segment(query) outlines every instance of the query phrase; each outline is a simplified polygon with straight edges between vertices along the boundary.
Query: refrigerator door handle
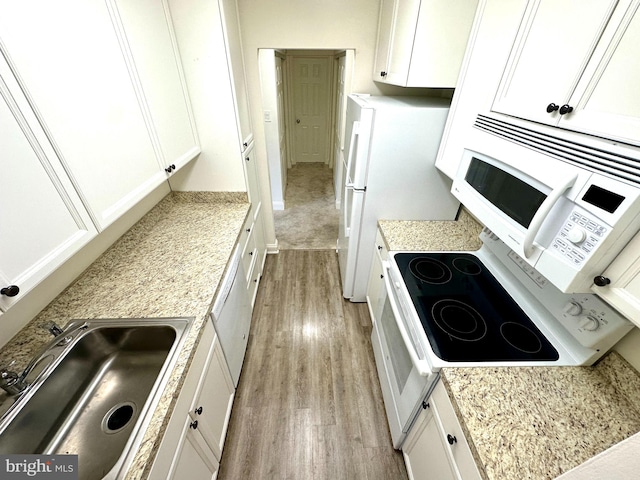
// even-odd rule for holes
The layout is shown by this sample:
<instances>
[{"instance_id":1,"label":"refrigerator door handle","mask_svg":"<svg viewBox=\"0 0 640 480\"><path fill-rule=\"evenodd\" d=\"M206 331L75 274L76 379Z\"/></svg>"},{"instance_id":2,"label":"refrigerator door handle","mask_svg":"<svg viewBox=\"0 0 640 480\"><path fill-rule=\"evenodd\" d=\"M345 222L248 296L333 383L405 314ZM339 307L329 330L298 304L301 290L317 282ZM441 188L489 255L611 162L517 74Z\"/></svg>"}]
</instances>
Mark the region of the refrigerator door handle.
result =
<instances>
[{"instance_id":1,"label":"refrigerator door handle","mask_svg":"<svg viewBox=\"0 0 640 480\"><path fill-rule=\"evenodd\" d=\"M353 160L353 156L355 147L356 139L359 133L359 126L360 122L356 120L353 124L349 146L349 149L347 157L347 163L345 175L345 188L353 188L355 184L351 181L351 168Z\"/></svg>"}]
</instances>

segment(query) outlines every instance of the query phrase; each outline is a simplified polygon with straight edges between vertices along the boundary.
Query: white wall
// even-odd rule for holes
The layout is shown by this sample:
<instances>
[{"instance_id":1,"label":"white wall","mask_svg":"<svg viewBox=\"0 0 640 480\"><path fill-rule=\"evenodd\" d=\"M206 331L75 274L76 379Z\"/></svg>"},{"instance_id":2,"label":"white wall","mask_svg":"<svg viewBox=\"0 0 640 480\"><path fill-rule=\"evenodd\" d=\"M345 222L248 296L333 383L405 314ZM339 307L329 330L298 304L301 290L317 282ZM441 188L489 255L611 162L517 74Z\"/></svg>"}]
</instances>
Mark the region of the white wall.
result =
<instances>
[{"instance_id":1,"label":"white wall","mask_svg":"<svg viewBox=\"0 0 640 480\"><path fill-rule=\"evenodd\" d=\"M253 0L237 0L239 11L249 97L261 187L263 194L265 237L268 246L275 246L275 236L269 178L262 107L258 49L262 48L279 49L323 49L334 50L355 49L355 64L352 87L353 92L381 95L425 94L427 89L406 89L373 83L372 77L379 8L379 0Z\"/></svg>"}]
</instances>

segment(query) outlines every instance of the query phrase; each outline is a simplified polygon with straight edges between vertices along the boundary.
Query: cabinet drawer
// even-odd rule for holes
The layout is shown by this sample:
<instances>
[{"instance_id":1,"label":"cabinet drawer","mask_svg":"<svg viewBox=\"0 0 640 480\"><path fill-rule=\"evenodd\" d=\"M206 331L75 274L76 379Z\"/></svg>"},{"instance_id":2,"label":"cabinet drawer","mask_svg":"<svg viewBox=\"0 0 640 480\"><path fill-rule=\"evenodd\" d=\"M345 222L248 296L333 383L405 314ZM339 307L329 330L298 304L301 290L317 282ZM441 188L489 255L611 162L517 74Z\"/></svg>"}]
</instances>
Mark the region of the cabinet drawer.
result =
<instances>
[{"instance_id":1,"label":"cabinet drawer","mask_svg":"<svg viewBox=\"0 0 640 480\"><path fill-rule=\"evenodd\" d=\"M455 440L452 445L449 441L451 454L455 461L461 478L465 480L470 479L479 479L481 478L470 448L463 431L442 381L438 381L430 399L441 422L444 436L448 439L450 434Z\"/></svg>"}]
</instances>

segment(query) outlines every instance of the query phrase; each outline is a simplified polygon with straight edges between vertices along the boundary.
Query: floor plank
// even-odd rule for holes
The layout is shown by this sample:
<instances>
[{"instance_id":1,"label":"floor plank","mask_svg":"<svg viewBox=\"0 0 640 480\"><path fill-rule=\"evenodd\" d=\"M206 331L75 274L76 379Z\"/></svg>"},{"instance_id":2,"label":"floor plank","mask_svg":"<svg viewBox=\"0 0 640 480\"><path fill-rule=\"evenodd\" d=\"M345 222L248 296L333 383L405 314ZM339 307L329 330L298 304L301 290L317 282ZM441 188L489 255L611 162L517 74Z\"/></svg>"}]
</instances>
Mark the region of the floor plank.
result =
<instances>
[{"instance_id":1,"label":"floor plank","mask_svg":"<svg viewBox=\"0 0 640 480\"><path fill-rule=\"evenodd\" d=\"M342 299L336 253L331 250L286 250L268 257L256 302L247 352L236 396L222 459L218 480L259 479L309 479L313 480L358 479L407 479L402 454L392 448L370 341L371 325L366 304L353 304Z\"/></svg>"}]
</instances>

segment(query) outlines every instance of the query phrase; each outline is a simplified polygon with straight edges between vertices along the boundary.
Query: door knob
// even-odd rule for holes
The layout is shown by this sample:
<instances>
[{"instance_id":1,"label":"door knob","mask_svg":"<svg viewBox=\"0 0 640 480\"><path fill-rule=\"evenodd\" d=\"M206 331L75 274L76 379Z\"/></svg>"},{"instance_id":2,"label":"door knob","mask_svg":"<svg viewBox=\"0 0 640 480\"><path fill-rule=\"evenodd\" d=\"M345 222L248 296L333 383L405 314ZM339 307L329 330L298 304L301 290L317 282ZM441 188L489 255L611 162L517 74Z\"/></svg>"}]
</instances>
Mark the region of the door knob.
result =
<instances>
[{"instance_id":1,"label":"door knob","mask_svg":"<svg viewBox=\"0 0 640 480\"><path fill-rule=\"evenodd\" d=\"M557 104L553 103L550 103L547 107L546 109L547 113L551 113L558 110L560 108Z\"/></svg>"}]
</instances>

